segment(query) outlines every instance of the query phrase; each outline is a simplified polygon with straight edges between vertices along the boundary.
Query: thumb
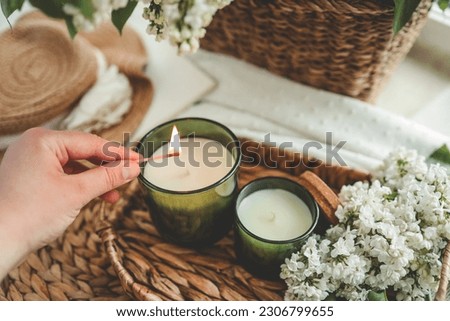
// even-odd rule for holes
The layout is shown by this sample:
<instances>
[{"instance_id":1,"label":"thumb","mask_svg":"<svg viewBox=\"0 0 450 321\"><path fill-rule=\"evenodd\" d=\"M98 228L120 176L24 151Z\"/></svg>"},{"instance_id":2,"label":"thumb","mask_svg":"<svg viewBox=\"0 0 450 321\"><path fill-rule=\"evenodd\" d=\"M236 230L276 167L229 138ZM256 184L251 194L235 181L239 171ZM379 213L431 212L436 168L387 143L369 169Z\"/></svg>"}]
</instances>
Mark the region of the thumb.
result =
<instances>
[{"instance_id":1,"label":"thumb","mask_svg":"<svg viewBox=\"0 0 450 321\"><path fill-rule=\"evenodd\" d=\"M71 178L76 180L76 186L80 187L81 191L79 191L81 198L82 196L83 203L87 203L91 200L112 190L130 181L138 176L140 172L140 168L138 162L127 160L122 160L109 163L104 166L100 166L82 173L70 176Z\"/></svg>"}]
</instances>

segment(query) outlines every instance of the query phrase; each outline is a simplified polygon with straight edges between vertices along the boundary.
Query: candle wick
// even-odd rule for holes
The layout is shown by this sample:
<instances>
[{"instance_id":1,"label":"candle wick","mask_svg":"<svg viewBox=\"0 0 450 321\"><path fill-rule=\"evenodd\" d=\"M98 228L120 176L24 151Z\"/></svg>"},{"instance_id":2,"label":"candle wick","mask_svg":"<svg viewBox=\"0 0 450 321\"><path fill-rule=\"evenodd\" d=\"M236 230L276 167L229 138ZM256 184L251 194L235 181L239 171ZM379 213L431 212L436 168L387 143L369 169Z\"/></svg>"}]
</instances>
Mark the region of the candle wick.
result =
<instances>
[{"instance_id":1,"label":"candle wick","mask_svg":"<svg viewBox=\"0 0 450 321\"><path fill-rule=\"evenodd\" d=\"M182 172L184 172L182 176L183 177L189 176L190 174L189 170L187 169L189 168L183 167L184 171Z\"/></svg>"},{"instance_id":2,"label":"candle wick","mask_svg":"<svg viewBox=\"0 0 450 321\"><path fill-rule=\"evenodd\" d=\"M270 211L269 216L269 217L268 221L271 222L275 221L276 217L276 214L272 211Z\"/></svg>"}]
</instances>

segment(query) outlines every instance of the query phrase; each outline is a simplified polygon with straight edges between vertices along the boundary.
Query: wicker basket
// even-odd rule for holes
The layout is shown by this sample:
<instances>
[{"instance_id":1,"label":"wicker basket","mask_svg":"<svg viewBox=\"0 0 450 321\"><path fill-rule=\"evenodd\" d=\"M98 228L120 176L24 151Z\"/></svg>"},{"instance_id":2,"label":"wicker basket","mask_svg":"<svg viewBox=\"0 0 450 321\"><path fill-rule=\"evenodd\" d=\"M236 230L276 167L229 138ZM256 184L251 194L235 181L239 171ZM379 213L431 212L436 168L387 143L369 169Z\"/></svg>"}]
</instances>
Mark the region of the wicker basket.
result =
<instances>
[{"instance_id":1,"label":"wicker basket","mask_svg":"<svg viewBox=\"0 0 450 321\"><path fill-rule=\"evenodd\" d=\"M282 281L276 282L263 280L256 278L244 270L235 260L232 235L229 235L212 247L201 251L181 247L167 243L161 239L152 223L141 196L136 196L133 189L129 189L134 195L128 194L132 199L128 208L124 211L104 204L97 226L99 234L105 245L106 251L125 291L136 299L143 300L281 300L285 286ZM334 214L337 206L332 209L329 205L334 203L332 197L326 197L325 189L333 193L319 178L314 184L305 184L302 180L309 169L329 185L336 192L344 185L369 179L368 174L343 167L327 166L313 159L304 159L300 155L281 151L274 147L269 147L246 140L242 150L245 159L246 155L254 158L256 152L265 162L254 159L254 163L246 163L240 168L239 179L240 187L255 179L266 176L281 176L300 182L309 190L318 203L322 212ZM445 293L448 281L447 272L444 268L439 291ZM448 269L448 262L442 265ZM447 250L447 261L450 247ZM324 184L319 191L320 184Z\"/></svg>"},{"instance_id":2,"label":"wicker basket","mask_svg":"<svg viewBox=\"0 0 450 321\"><path fill-rule=\"evenodd\" d=\"M228 54L265 68L274 73L311 86L373 102L393 70L409 51L425 23L427 14L431 5L432 0L423 0L410 22L394 38L392 33L393 17L393 1L386 0L242 0L235 0L232 4L217 13L208 29L205 39L201 41L202 48L213 51Z\"/></svg>"},{"instance_id":3,"label":"wicker basket","mask_svg":"<svg viewBox=\"0 0 450 321\"><path fill-rule=\"evenodd\" d=\"M284 283L258 279L244 270L235 260L231 233L211 248L200 251L181 247L165 242L159 235L153 225L138 184L135 182L126 187L121 200L114 205L106 205L100 201L95 201L85 208L76 220L59 240L30 255L24 263L9 274L0 287L0 300L120 300L132 298L146 300L282 300L285 287ZM300 181L300 177L308 168L315 167L312 171L322 179L336 192L341 186L370 178L366 174L343 167L325 166L312 159L302 159L300 155L281 152L275 148L262 148L259 144L246 142L242 153L255 159L255 163L241 167L239 175L239 186L263 176L280 176ZM450 254L450 245L446 250L439 290L437 298L444 299L447 285ZM256 166L256 153L263 159L266 166ZM319 201L323 208L324 203Z\"/></svg>"},{"instance_id":4,"label":"wicker basket","mask_svg":"<svg viewBox=\"0 0 450 321\"><path fill-rule=\"evenodd\" d=\"M133 198L127 210L104 204L97 226L99 234L105 245L106 251L119 278L126 292L140 300L281 300L284 287L282 282L270 282L256 278L247 272L235 261L233 239L230 234L211 248L201 251L189 249L170 244L161 239L152 222L141 196L136 198L133 188L128 196ZM242 149L244 158L248 155L255 159L255 150L264 160L265 167L247 163L247 167L241 167L239 175L239 187L254 179L265 176L282 176L297 180L300 174L317 161L302 159L298 154L292 156L277 149L262 147L260 144L246 141ZM314 172L336 190L343 185L368 178L367 174L341 167L327 167L322 164L314 169Z\"/></svg>"}]
</instances>

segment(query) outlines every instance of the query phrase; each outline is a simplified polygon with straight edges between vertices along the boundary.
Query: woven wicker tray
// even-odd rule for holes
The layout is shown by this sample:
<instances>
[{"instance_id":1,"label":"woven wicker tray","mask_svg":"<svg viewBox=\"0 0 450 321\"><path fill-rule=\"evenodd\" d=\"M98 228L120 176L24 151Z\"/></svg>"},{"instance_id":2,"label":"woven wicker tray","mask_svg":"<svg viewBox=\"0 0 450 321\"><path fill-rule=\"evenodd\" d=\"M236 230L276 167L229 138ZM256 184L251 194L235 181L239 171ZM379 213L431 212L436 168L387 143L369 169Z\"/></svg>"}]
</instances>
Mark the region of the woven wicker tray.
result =
<instances>
[{"instance_id":1,"label":"woven wicker tray","mask_svg":"<svg viewBox=\"0 0 450 321\"><path fill-rule=\"evenodd\" d=\"M181 247L168 243L161 239L153 225L137 182L133 182L125 188L122 199L113 206L97 201L90 203L60 239L30 255L24 263L9 274L0 287L0 300L128 300L132 298L150 300L282 300L284 287L283 282L266 281L254 277L243 269L236 261L233 248L233 241L231 233L212 247L201 251ZM252 155L259 154L264 161L265 166L248 163L241 167L239 175L240 186L254 179L265 176L281 176L296 180L309 167L314 164L312 171L336 191L343 185L370 178L367 174L346 168L333 166L326 166L315 160L303 159L297 154L284 153L275 148L262 147L256 143L245 143L243 150L244 159L250 150Z\"/></svg>"},{"instance_id":2,"label":"woven wicker tray","mask_svg":"<svg viewBox=\"0 0 450 321\"><path fill-rule=\"evenodd\" d=\"M254 277L237 264L234 253L232 232L212 247L202 250L196 250L180 247L166 242L159 237L140 194L134 185L127 190L125 198L131 201L125 202L124 209L104 204L97 226L98 232L105 244L106 250L126 292L137 299L146 300L279 300L283 298L284 282L271 282ZM246 161L240 169L239 178L240 187L252 180L264 176L283 176L296 180L315 160L304 159L297 155L282 152L275 148L269 148L256 143L244 141L242 151ZM366 174L339 167L326 167L316 162L315 172L337 190L344 184L368 178ZM246 158L250 153L260 155L260 160L254 158L254 163L249 163ZM255 166L263 159L265 166Z\"/></svg>"}]
</instances>

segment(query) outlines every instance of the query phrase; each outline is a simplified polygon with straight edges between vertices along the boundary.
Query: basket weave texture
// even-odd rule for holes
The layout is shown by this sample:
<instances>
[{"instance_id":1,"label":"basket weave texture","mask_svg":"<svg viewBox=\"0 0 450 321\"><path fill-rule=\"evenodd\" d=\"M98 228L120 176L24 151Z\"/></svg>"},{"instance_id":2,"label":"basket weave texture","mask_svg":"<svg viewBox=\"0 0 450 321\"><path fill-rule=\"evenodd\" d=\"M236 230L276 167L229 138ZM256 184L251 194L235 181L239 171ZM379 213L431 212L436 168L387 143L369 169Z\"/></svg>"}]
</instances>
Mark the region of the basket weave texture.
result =
<instances>
[{"instance_id":1,"label":"basket weave texture","mask_svg":"<svg viewBox=\"0 0 450 321\"><path fill-rule=\"evenodd\" d=\"M146 50L138 34L131 28L125 27L121 35L111 23L104 23L93 32L80 34L73 40L69 37L65 23L59 20L51 19L40 12L34 11L21 17L11 31L5 31L0 34L0 74L5 79L13 80L0 82L0 135L17 134L31 127L39 126L55 117L68 113L85 93L95 82L97 75L97 61L95 57L95 50L100 50L105 56L109 64L116 65L128 79L133 89L132 106L121 122L96 133L109 140L124 141L123 133L132 131L137 127L148 110L153 96L153 85L144 72L148 59ZM0 150L0 160L3 155Z\"/></svg>"},{"instance_id":2,"label":"basket weave texture","mask_svg":"<svg viewBox=\"0 0 450 321\"><path fill-rule=\"evenodd\" d=\"M97 226L107 252L126 292L140 300L279 300L283 298L284 282L270 282L255 278L241 267L236 261L234 253L233 238L231 233L212 247L202 250L189 249L166 243L158 234L142 201L132 200L131 204L141 203L141 208L122 211L117 211L114 207L108 206L101 212L99 224ZM282 152L276 148L270 148L263 145L245 140L242 144L243 155L254 158L254 162L241 167L239 177L239 188L252 180L266 176L282 176L295 180L314 163L317 167L313 171L331 187L337 190L343 185L368 178L367 174L341 167L328 167L313 160L304 159L297 155ZM256 166L260 163L266 164L263 166ZM256 152L259 157L254 157Z\"/></svg>"},{"instance_id":3,"label":"basket weave texture","mask_svg":"<svg viewBox=\"0 0 450 321\"><path fill-rule=\"evenodd\" d=\"M205 49L234 56L269 70L274 73L311 86L373 102L393 70L409 51L425 23L432 0L422 0L411 21L394 37L393 32L393 1L385 0L247 0L235 0L233 3L216 14L201 45Z\"/></svg>"},{"instance_id":4,"label":"basket weave texture","mask_svg":"<svg viewBox=\"0 0 450 321\"><path fill-rule=\"evenodd\" d=\"M136 180L124 190L122 199L114 205L108 205L98 200L88 205L61 239L30 255L24 263L9 274L0 287L0 300L126 300L132 298L142 300L282 300L285 287L284 282L268 281L256 278L243 269L235 259L232 232L212 247L202 250L189 249L168 243L161 239L152 222ZM243 155L254 157L254 163L247 162L239 169L239 187L253 180L265 176L281 176L300 182L300 175L309 169L327 183L336 192L344 185L369 178L368 174L342 167L326 166L313 159L304 159L300 155L283 152L274 147L265 147L260 144L246 141L243 145ZM443 265L440 289L445 299L450 248L446 248L447 263Z\"/></svg>"},{"instance_id":5,"label":"basket weave texture","mask_svg":"<svg viewBox=\"0 0 450 321\"><path fill-rule=\"evenodd\" d=\"M49 23L36 23L32 25L22 22L14 26L13 30L0 33L0 74L3 80L0 84L0 134L9 134L19 132L41 124L69 110L75 101L95 82L97 65L94 52L85 48L89 46L85 40L78 38L72 41L67 32L62 28L58 28Z\"/></svg>"}]
</instances>

